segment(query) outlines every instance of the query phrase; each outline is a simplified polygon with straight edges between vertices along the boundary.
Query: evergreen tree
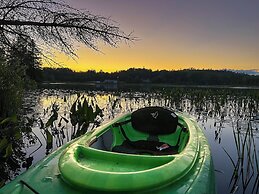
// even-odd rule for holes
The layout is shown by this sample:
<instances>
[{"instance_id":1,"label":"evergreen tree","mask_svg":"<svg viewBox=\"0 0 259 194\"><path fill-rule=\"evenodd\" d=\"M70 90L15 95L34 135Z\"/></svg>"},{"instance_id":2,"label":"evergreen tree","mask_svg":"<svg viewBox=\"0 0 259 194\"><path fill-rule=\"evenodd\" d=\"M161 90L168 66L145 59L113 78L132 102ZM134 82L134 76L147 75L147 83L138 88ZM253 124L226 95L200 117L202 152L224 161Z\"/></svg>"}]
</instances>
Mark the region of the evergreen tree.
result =
<instances>
[{"instance_id":1,"label":"evergreen tree","mask_svg":"<svg viewBox=\"0 0 259 194\"><path fill-rule=\"evenodd\" d=\"M40 72L40 61L39 52L33 40L29 38L25 39L22 37L18 37L18 38L12 45L8 51L8 58L7 63L9 64L9 68L18 73L23 79L25 83L31 79L32 80L36 81L40 81L40 76L39 78Z\"/></svg>"}]
</instances>

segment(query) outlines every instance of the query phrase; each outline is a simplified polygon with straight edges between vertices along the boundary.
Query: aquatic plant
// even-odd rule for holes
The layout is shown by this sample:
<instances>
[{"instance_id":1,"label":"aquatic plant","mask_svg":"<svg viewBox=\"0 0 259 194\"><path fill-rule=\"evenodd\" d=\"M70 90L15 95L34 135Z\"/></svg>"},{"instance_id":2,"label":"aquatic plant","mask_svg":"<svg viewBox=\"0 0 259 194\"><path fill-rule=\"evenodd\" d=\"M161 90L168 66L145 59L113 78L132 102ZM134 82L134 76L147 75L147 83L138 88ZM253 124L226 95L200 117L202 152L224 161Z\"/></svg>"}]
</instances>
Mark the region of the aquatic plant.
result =
<instances>
[{"instance_id":1,"label":"aquatic plant","mask_svg":"<svg viewBox=\"0 0 259 194\"><path fill-rule=\"evenodd\" d=\"M245 167L248 160L252 163L257 157L252 150L252 146L247 146L248 141L251 134L246 136L246 141L244 141L244 135L246 130L243 130L248 120L254 118L258 115L259 93L255 90L244 90L196 88L154 88L150 87L142 90L135 88L107 91L107 89L100 90L86 89L82 90L60 89L47 89L34 91L34 97L26 98L26 108L30 113L25 120L28 124L28 132L23 132L21 137L25 146L31 146L20 166L27 169L26 165L37 162L32 158L37 153L42 155L47 154L60 146L84 133L88 130L92 130L103 122L111 119L119 114L132 111L145 106L160 106L187 113L193 115L204 128L206 133L212 133L213 137L212 139L218 146L224 146L225 134L227 130L229 130L232 123L239 123L240 131L240 140L236 135L236 142L242 141L245 145L245 152L243 165ZM252 174L246 175L244 170L243 176L245 184L247 192L252 190L254 179L259 179L254 166L250 165L249 171L254 173L253 178L249 181ZM241 174L238 180L233 179L229 189L233 192L238 192L243 189ZM224 148L228 153L225 158L231 162L233 166L233 174L237 163L235 155L228 148ZM250 126L252 129L249 133L256 134L256 126L252 122ZM237 146L242 157L242 143ZM255 185L254 193L259 185ZM217 173L221 171L221 169L217 169ZM211 125L210 129L207 124ZM31 108L28 106L36 106ZM256 149L258 147L255 142ZM32 103L33 100L37 102ZM237 134L237 127L235 131ZM232 163L230 157L233 159ZM241 158L239 163L241 164Z\"/></svg>"}]
</instances>

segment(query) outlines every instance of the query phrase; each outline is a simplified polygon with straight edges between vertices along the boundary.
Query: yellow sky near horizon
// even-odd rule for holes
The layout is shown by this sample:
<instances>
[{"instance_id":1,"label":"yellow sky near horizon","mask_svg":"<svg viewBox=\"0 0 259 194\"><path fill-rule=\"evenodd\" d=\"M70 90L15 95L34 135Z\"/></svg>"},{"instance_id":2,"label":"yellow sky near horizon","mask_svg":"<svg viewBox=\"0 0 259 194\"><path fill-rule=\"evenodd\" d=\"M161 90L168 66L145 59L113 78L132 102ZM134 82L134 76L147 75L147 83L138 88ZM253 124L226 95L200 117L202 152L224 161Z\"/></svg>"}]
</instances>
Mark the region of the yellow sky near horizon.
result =
<instances>
[{"instance_id":1,"label":"yellow sky near horizon","mask_svg":"<svg viewBox=\"0 0 259 194\"><path fill-rule=\"evenodd\" d=\"M235 69L239 70L250 69L255 69L258 67L253 64L255 59L250 56L242 55L235 57L235 53L228 52L224 53L224 49L217 48L212 54L209 50L206 52L198 50L185 50L179 47L174 50L170 49L159 49L147 47L147 50L145 46L136 41L136 43L129 45L123 43L117 48L112 48L108 46L102 47L100 52L95 51L81 46L77 52L78 58L72 59L72 58L61 53L57 53L55 59L58 62L64 67L69 68L77 72L82 71L92 70L108 72L113 72L121 70L125 70L131 68L144 68L154 70L176 70L192 68L199 69ZM43 65L44 68L49 65Z\"/></svg>"},{"instance_id":2,"label":"yellow sky near horizon","mask_svg":"<svg viewBox=\"0 0 259 194\"><path fill-rule=\"evenodd\" d=\"M77 8L85 8L95 14L110 18L115 21L124 32L128 33L132 32L139 40L128 44L121 42L116 49L102 43L98 44L101 52L97 52L81 45L77 51L78 59L74 60L70 59L64 54L57 54L55 60L61 63L66 67L76 71L83 71L92 70L110 72L132 68L143 68L155 70L173 70L194 68L197 69L233 69L242 70L259 69L259 59L258 55L259 47L259 2L247 3L240 0L236 0L234 4L223 0L211 1L202 0L198 2L182 1L174 1L166 0L162 2L155 0L144 0L140 1L134 0L129 1L123 0L111 0L107 1L103 0L65 0L73 6Z\"/></svg>"}]
</instances>

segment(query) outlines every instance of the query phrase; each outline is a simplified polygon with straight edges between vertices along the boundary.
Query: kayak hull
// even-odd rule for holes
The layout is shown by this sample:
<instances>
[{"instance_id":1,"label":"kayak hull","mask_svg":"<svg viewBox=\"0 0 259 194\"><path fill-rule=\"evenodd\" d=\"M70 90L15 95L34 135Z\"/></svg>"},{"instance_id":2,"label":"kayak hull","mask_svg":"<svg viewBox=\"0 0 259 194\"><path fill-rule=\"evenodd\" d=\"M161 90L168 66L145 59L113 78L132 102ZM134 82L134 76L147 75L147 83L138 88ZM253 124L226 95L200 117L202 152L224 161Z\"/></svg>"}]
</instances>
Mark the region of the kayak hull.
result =
<instances>
[{"instance_id":1,"label":"kayak hull","mask_svg":"<svg viewBox=\"0 0 259 194\"><path fill-rule=\"evenodd\" d=\"M54 193L58 194L75 193L137 193L169 193L173 194L188 193L215 193L215 186L214 169L210 149L202 130L194 120L186 115L178 114L179 118L185 123L189 131L189 138L185 147L178 154L158 156L128 154L94 149L90 146L96 139L107 131L117 122L123 121L131 115L127 114L104 125L61 147L5 186L0 190L0 194L5 193L30 193L34 190L39 193Z\"/></svg>"}]
</instances>

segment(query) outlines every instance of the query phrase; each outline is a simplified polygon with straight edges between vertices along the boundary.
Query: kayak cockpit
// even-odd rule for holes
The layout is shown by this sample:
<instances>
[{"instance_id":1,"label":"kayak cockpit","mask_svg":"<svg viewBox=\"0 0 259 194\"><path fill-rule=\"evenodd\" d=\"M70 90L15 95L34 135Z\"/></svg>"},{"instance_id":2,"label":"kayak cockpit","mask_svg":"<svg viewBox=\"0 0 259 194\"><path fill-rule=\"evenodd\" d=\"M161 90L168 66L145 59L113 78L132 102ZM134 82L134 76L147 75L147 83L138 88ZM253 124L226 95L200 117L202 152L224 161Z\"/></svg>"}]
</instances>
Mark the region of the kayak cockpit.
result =
<instances>
[{"instance_id":1,"label":"kayak cockpit","mask_svg":"<svg viewBox=\"0 0 259 194\"><path fill-rule=\"evenodd\" d=\"M60 156L59 163L59 169L64 180L72 185L84 190L85 189L108 191L132 191L155 188L175 182L188 173L194 164L199 153L199 146L196 128L192 126L189 120L183 117L179 117L171 111L157 107L150 107L123 116L93 131L89 132L77 142L72 145ZM160 177L158 179L150 177ZM137 120L133 119L136 115Z\"/></svg>"},{"instance_id":2,"label":"kayak cockpit","mask_svg":"<svg viewBox=\"0 0 259 194\"><path fill-rule=\"evenodd\" d=\"M167 155L178 154L183 150L187 143L189 138L189 134L186 123L182 120L174 113L168 110L157 107L149 107L144 109L140 109L134 112L123 120L117 122L110 126L108 130L95 139L97 140L91 143L90 147L97 149L128 154L163 155Z\"/></svg>"}]
</instances>

